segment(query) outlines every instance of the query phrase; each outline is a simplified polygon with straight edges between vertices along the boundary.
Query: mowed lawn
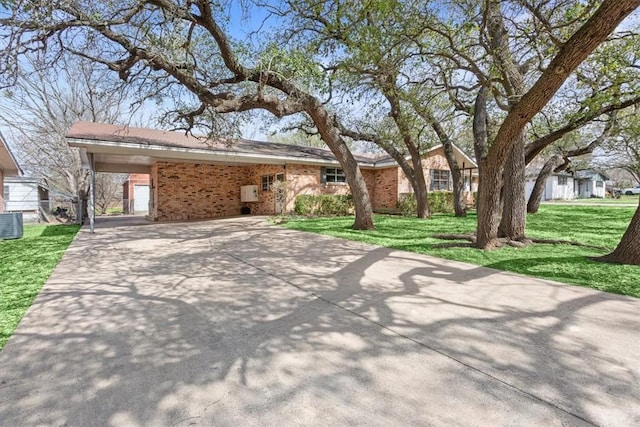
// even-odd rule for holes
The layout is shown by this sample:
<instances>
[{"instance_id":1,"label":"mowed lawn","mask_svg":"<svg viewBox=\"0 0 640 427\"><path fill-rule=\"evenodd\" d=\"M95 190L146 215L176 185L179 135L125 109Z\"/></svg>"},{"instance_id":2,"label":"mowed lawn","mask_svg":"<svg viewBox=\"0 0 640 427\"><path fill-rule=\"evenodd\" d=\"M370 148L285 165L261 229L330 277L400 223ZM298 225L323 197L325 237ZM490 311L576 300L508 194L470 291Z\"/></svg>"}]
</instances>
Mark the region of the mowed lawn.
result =
<instances>
[{"instance_id":1,"label":"mowed lawn","mask_svg":"<svg viewBox=\"0 0 640 427\"><path fill-rule=\"evenodd\" d=\"M490 251L483 251L471 248L438 248L433 246L445 242L430 236L437 233L471 233L475 232L476 218L474 213L465 218L457 218L452 215L435 215L432 219L424 220L408 217L381 215L375 217L376 231L360 231L352 230L353 217L302 219L292 219L284 224L287 228L318 233L455 260L557 281L640 298L640 266L608 264L590 261L588 257L603 255L616 246L629 223L636 208L599 206L569 206L543 205L538 213L527 217L527 233L529 237L570 240L585 244L605 247L609 250L589 248L562 244L536 244L523 248L507 247Z\"/></svg>"},{"instance_id":2,"label":"mowed lawn","mask_svg":"<svg viewBox=\"0 0 640 427\"><path fill-rule=\"evenodd\" d=\"M0 240L0 350L4 346L45 282L52 272L79 229L78 225L26 225L23 238L14 240Z\"/></svg>"}]
</instances>

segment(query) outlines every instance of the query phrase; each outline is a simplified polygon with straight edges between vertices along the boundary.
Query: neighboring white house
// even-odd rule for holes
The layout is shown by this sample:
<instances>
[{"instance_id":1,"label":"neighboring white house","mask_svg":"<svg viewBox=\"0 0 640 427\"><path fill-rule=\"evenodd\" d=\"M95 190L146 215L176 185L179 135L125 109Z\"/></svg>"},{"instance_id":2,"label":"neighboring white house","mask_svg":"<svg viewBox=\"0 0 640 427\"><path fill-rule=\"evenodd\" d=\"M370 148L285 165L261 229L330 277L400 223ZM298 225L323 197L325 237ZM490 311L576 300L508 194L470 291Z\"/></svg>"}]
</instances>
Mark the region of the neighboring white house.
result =
<instances>
[{"instance_id":1,"label":"neighboring white house","mask_svg":"<svg viewBox=\"0 0 640 427\"><path fill-rule=\"evenodd\" d=\"M40 218L41 206L42 201L48 201L48 191L40 185L40 179L31 177L6 177L4 181L4 211L9 212L23 212L23 216L24 222L38 222Z\"/></svg>"},{"instance_id":2,"label":"neighboring white house","mask_svg":"<svg viewBox=\"0 0 640 427\"><path fill-rule=\"evenodd\" d=\"M4 180L9 177L21 175L22 172L15 159L9 147L5 142L1 132L0 135L0 213L3 212L5 204L4 199L4 188L5 190Z\"/></svg>"},{"instance_id":3,"label":"neighboring white house","mask_svg":"<svg viewBox=\"0 0 640 427\"><path fill-rule=\"evenodd\" d=\"M562 172L553 174L547 179L541 201L554 200L569 200L579 198L589 198L593 197L604 198L606 193L606 182L609 178L604 173L590 169L578 171L573 174ZM537 173L529 173L527 177L525 189L526 193L526 199L528 200L532 192L537 177Z\"/></svg>"},{"instance_id":4,"label":"neighboring white house","mask_svg":"<svg viewBox=\"0 0 640 427\"><path fill-rule=\"evenodd\" d=\"M577 171L575 175L575 193L577 198L592 198L590 197L604 198L606 194L606 181L610 178L602 172L591 169Z\"/></svg>"},{"instance_id":5,"label":"neighboring white house","mask_svg":"<svg viewBox=\"0 0 640 427\"><path fill-rule=\"evenodd\" d=\"M556 173L558 174L553 174L547 179L542 196L542 201L551 200L567 200L575 198L574 189L574 178L572 175L565 173ZM528 200L533 190L537 175L533 176L527 176L526 185L525 183L526 199Z\"/></svg>"}]
</instances>

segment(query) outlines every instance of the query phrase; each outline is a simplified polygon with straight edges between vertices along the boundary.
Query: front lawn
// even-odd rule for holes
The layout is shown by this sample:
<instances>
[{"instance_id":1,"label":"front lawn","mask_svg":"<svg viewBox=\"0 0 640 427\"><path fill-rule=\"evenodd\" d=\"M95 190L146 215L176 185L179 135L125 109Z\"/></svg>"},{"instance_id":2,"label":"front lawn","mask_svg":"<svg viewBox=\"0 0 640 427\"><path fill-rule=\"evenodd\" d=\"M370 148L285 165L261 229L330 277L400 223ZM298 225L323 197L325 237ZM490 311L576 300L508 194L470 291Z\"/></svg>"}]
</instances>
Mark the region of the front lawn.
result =
<instances>
[{"instance_id":1,"label":"front lawn","mask_svg":"<svg viewBox=\"0 0 640 427\"><path fill-rule=\"evenodd\" d=\"M581 243L609 248L605 250L566 245L537 244L523 248L506 247L498 250L485 251L469 248L438 248L433 246L444 242L430 236L436 233L471 233L475 231L476 218L474 214L464 218L456 218L452 215L435 215L431 220L421 220L409 217L377 215L375 219L376 231L358 231L351 229L353 217L302 219L289 220L284 226L293 229L312 232L440 257L553 280L636 297L640 297L640 266L606 264L589 261L586 257L602 255L615 247L627 227L636 208L542 205L538 214L528 216L527 233L530 237L549 239L573 240Z\"/></svg>"},{"instance_id":2,"label":"front lawn","mask_svg":"<svg viewBox=\"0 0 640 427\"><path fill-rule=\"evenodd\" d=\"M631 205L638 206L638 195L621 195L621 198L585 198L566 200L552 200L544 201L543 204L577 205L600 205L604 204L609 205Z\"/></svg>"},{"instance_id":3,"label":"front lawn","mask_svg":"<svg viewBox=\"0 0 640 427\"><path fill-rule=\"evenodd\" d=\"M4 346L47 279L52 272L76 234L80 227L76 225L33 225L24 227L24 235L22 239L10 240L0 240L0 350Z\"/></svg>"}]
</instances>

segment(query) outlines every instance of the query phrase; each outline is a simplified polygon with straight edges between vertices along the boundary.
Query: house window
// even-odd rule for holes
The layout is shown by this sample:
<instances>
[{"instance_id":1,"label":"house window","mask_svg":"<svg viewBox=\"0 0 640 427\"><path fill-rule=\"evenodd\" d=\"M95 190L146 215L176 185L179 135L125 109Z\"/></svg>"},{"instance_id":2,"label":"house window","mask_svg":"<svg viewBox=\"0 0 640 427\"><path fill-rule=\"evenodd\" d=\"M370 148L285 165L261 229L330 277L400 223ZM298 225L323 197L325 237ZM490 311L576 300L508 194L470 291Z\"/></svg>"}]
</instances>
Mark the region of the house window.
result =
<instances>
[{"instance_id":1,"label":"house window","mask_svg":"<svg viewBox=\"0 0 640 427\"><path fill-rule=\"evenodd\" d=\"M274 176L272 175L266 175L261 177L261 187L262 191L271 191L272 186L274 181Z\"/></svg>"},{"instance_id":2,"label":"house window","mask_svg":"<svg viewBox=\"0 0 640 427\"><path fill-rule=\"evenodd\" d=\"M284 173L279 173L275 175L275 180L280 182L284 182Z\"/></svg>"},{"instance_id":3,"label":"house window","mask_svg":"<svg viewBox=\"0 0 640 427\"><path fill-rule=\"evenodd\" d=\"M565 176L558 176L558 185L561 186L566 186L567 184L567 177Z\"/></svg>"},{"instance_id":4,"label":"house window","mask_svg":"<svg viewBox=\"0 0 640 427\"><path fill-rule=\"evenodd\" d=\"M11 199L10 198L10 186L6 185L4 185L3 188L4 199L7 200Z\"/></svg>"},{"instance_id":5,"label":"house window","mask_svg":"<svg viewBox=\"0 0 640 427\"><path fill-rule=\"evenodd\" d=\"M321 171L321 183L346 183L346 178L343 169L339 168L323 168Z\"/></svg>"},{"instance_id":6,"label":"house window","mask_svg":"<svg viewBox=\"0 0 640 427\"><path fill-rule=\"evenodd\" d=\"M604 182L602 181L596 181L596 187L599 188L603 188L604 184Z\"/></svg>"},{"instance_id":7,"label":"house window","mask_svg":"<svg viewBox=\"0 0 640 427\"><path fill-rule=\"evenodd\" d=\"M430 191L449 191L451 188L450 170L437 170L435 169L430 171L431 175Z\"/></svg>"}]
</instances>

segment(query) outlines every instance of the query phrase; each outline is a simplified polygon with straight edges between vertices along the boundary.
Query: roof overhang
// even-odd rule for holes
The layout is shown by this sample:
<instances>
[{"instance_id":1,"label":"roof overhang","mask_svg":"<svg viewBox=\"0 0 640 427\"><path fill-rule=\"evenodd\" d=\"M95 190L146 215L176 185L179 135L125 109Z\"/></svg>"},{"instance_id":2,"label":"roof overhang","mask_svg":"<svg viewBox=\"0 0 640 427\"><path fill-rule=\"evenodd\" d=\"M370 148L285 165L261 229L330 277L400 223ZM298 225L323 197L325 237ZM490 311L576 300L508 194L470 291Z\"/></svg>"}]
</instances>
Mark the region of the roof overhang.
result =
<instances>
[{"instance_id":1,"label":"roof overhang","mask_svg":"<svg viewBox=\"0 0 640 427\"><path fill-rule=\"evenodd\" d=\"M468 156L460 149L454 144L452 144L455 159L458 164L459 168L463 170L476 170L477 174L477 164ZM392 159L387 159L382 161L378 161L374 163L374 168L385 168L397 166L397 162ZM426 155L442 148L442 143L434 146L427 150ZM409 160L412 158L408 155L405 159Z\"/></svg>"},{"instance_id":2,"label":"roof overhang","mask_svg":"<svg viewBox=\"0 0 640 427\"><path fill-rule=\"evenodd\" d=\"M22 174L22 172L9 148L6 144L1 134L0 135L0 168L3 172L4 176L18 176Z\"/></svg>"},{"instance_id":3,"label":"roof overhang","mask_svg":"<svg viewBox=\"0 0 640 427\"><path fill-rule=\"evenodd\" d=\"M223 151L182 147L173 147L161 145L135 143L66 137L70 146L80 148L83 167L89 168L89 161L88 154L94 154L95 170L99 172L138 173L149 173L151 166L156 162L172 162L249 165L256 164L269 164L280 165L293 164L326 165L339 166L339 162L335 160L324 160L300 158L292 156L260 155L235 151ZM373 163L361 165L373 167Z\"/></svg>"}]
</instances>

